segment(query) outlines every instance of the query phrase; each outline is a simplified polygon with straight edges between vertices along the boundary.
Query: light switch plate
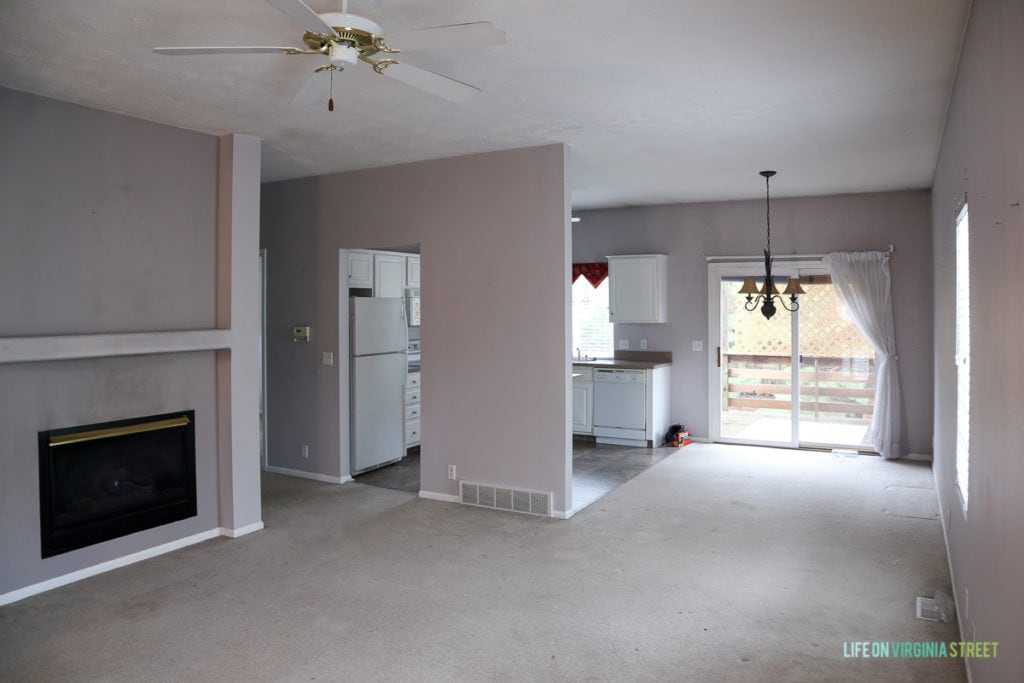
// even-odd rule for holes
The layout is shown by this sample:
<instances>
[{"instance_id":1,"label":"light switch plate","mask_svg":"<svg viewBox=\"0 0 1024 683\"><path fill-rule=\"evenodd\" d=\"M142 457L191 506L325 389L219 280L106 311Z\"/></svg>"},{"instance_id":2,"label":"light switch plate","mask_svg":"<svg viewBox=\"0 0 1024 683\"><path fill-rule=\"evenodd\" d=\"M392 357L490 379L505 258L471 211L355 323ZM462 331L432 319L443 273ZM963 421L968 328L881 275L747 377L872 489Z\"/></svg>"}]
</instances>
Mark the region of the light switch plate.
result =
<instances>
[{"instance_id":1,"label":"light switch plate","mask_svg":"<svg viewBox=\"0 0 1024 683\"><path fill-rule=\"evenodd\" d=\"M334 366L334 353L330 351L326 351L322 353L322 364L325 366Z\"/></svg>"},{"instance_id":2,"label":"light switch plate","mask_svg":"<svg viewBox=\"0 0 1024 683\"><path fill-rule=\"evenodd\" d=\"M703 343L702 341L694 340L692 343L692 350L698 352L703 350Z\"/></svg>"},{"instance_id":3,"label":"light switch plate","mask_svg":"<svg viewBox=\"0 0 1024 683\"><path fill-rule=\"evenodd\" d=\"M629 350L629 339L620 339L618 342L618 350Z\"/></svg>"}]
</instances>

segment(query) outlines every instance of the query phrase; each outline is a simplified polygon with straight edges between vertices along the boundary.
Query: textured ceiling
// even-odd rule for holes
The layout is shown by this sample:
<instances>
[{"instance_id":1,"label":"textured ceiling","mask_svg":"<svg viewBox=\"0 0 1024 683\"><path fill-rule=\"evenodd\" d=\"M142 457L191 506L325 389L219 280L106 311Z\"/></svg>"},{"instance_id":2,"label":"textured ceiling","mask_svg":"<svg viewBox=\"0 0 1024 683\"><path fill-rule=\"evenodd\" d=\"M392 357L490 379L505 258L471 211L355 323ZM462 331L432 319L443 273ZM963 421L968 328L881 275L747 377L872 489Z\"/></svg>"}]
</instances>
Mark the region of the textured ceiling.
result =
<instances>
[{"instance_id":1,"label":"textured ceiling","mask_svg":"<svg viewBox=\"0 0 1024 683\"><path fill-rule=\"evenodd\" d=\"M561 142L570 145L573 207L583 208L758 197L764 189L757 170L777 168L773 195L807 195L929 187L969 0L443 0L351 0L348 10L376 20L387 31L489 19L508 34L507 46L416 52L407 61L483 88L483 94L469 104L454 104L375 74L364 64L335 77L336 110L294 108L288 103L318 57L272 55L166 57L151 53L152 46L229 45L300 45L302 31L288 17L259 0L2 0L0 20L0 85L212 134L248 133L264 140L264 181L486 151ZM309 0L316 11L339 11L341 0Z\"/></svg>"}]
</instances>

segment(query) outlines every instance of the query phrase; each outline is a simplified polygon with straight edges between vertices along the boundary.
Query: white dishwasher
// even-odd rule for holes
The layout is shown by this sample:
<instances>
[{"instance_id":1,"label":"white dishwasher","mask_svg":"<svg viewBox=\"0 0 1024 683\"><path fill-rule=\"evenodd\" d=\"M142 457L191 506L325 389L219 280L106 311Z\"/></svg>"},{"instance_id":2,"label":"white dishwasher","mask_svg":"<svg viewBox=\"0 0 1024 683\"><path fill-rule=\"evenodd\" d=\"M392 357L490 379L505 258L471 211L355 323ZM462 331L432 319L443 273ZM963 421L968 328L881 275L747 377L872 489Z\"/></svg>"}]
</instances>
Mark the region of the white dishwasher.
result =
<instances>
[{"instance_id":1,"label":"white dishwasher","mask_svg":"<svg viewBox=\"0 0 1024 683\"><path fill-rule=\"evenodd\" d=\"M593 423L595 440L600 443L636 446L643 447L647 445L646 432L646 384L645 371L641 370L607 369L599 368L594 370Z\"/></svg>"}]
</instances>

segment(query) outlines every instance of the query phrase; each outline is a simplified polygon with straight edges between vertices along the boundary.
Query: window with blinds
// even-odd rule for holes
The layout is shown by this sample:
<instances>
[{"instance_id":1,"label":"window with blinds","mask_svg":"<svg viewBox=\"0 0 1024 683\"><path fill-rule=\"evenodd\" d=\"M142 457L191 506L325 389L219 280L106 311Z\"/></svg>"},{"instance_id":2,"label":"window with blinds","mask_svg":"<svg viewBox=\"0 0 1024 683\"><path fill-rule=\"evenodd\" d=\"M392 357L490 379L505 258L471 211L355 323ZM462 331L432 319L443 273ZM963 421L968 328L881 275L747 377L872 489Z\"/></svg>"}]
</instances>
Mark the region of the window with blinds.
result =
<instances>
[{"instance_id":1,"label":"window with blinds","mask_svg":"<svg viewBox=\"0 0 1024 683\"><path fill-rule=\"evenodd\" d=\"M957 380L956 445L956 482L965 512L968 506L969 492L970 428L970 361L971 357L970 336L970 284L969 251L969 221L968 208L965 204L959 215L956 225L956 274L955 357Z\"/></svg>"}]
</instances>

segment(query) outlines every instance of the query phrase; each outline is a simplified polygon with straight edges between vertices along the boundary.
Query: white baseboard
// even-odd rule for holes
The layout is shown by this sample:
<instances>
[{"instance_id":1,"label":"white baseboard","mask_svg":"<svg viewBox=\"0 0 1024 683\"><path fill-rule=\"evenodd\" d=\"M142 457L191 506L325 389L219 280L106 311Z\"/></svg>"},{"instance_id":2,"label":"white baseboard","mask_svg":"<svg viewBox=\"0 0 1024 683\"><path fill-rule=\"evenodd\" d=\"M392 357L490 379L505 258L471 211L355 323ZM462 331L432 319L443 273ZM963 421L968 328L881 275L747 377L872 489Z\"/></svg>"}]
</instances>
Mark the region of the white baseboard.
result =
<instances>
[{"instance_id":1,"label":"white baseboard","mask_svg":"<svg viewBox=\"0 0 1024 683\"><path fill-rule=\"evenodd\" d=\"M342 484L352 480L351 476L346 475L341 477L322 474L298 470L267 465L264 469L269 472L279 474L335 484Z\"/></svg>"},{"instance_id":2,"label":"white baseboard","mask_svg":"<svg viewBox=\"0 0 1024 683\"><path fill-rule=\"evenodd\" d=\"M222 529L216 528L118 558L104 562L38 583L11 591L0 595L0 606L8 604L103 573L164 554L223 535ZM258 524L262 527L262 522Z\"/></svg>"},{"instance_id":3,"label":"white baseboard","mask_svg":"<svg viewBox=\"0 0 1024 683\"><path fill-rule=\"evenodd\" d=\"M126 566L221 536L236 538L264 529L264 523L260 521L249 525L235 529L220 527L206 531L107 561L6 593L0 595L0 606L8 604L103 573Z\"/></svg>"},{"instance_id":4,"label":"white baseboard","mask_svg":"<svg viewBox=\"0 0 1024 683\"><path fill-rule=\"evenodd\" d=\"M923 461L930 462L933 460L933 456L930 454L910 453L903 458L905 459L919 461Z\"/></svg>"},{"instance_id":5,"label":"white baseboard","mask_svg":"<svg viewBox=\"0 0 1024 683\"><path fill-rule=\"evenodd\" d=\"M422 498L446 502L461 503L461 498L457 495L445 494L421 490L420 490L418 495Z\"/></svg>"},{"instance_id":6,"label":"white baseboard","mask_svg":"<svg viewBox=\"0 0 1024 683\"><path fill-rule=\"evenodd\" d=\"M552 518L563 519L568 519L572 517L577 511L584 508L574 508L568 511L558 510L552 510Z\"/></svg>"},{"instance_id":7,"label":"white baseboard","mask_svg":"<svg viewBox=\"0 0 1024 683\"><path fill-rule=\"evenodd\" d=\"M221 527L218 530L221 536L232 538L236 538L264 529L264 523L260 521L243 527L232 529Z\"/></svg>"}]
</instances>

